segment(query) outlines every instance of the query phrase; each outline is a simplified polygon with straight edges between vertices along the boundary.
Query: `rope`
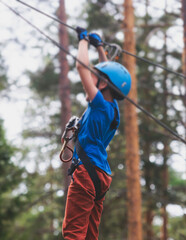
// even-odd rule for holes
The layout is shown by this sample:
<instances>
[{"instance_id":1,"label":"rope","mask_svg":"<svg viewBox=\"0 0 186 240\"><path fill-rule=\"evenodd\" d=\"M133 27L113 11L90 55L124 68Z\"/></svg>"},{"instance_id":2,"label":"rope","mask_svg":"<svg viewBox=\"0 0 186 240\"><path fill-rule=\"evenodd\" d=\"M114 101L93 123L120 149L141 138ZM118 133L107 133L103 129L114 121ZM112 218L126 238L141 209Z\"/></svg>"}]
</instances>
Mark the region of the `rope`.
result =
<instances>
[{"instance_id":1,"label":"rope","mask_svg":"<svg viewBox=\"0 0 186 240\"><path fill-rule=\"evenodd\" d=\"M15 0L22 4L38 12L47 17L48 17L53 20L63 25L64 25L69 28L75 31L76 31L76 28L73 27L63 22L58 18L52 16L34 7L20 0Z\"/></svg>"},{"instance_id":2,"label":"rope","mask_svg":"<svg viewBox=\"0 0 186 240\"><path fill-rule=\"evenodd\" d=\"M8 5L0 0L0 2L4 5L10 10L25 21L26 22L35 29L48 39L61 50L65 52L66 54L71 56L74 60L78 62L84 67L94 74L96 76L102 80L107 82L108 85L114 90L120 94L122 93L114 86L103 77L97 73L88 66L78 59L61 45L46 34L36 26L26 19L16 11ZM166 125L159 120L154 116L136 103L128 97L122 94L125 98L128 101L134 105L149 117L164 128L178 139L182 142L186 144L186 140L185 140L175 132Z\"/></svg>"},{"instance_id":3,"label":"rope","mask_svg":"<svg viewBox=\"0 0 186 240\"><path fill-rule=\"evenodd\" d=\"M162 69L166 71L176 75L176 76L181 77L186 79L186 75L185 75L181 73L176 72L157 63L153 62L148 59L141 57L138 56L127 51L123 49L122 48L122 53L124 53L131 56L136 58L154 66ZM75 31L76 31L76 28L69 25L65 23L58 18L56 18L36 8L20 0L15 0L22 4L40 13L45 16L46 16L59 23ZM108 45L112 45L110 43L106 42L103 41L104 44L110 46Z\"/></svg>"}]
</instances>

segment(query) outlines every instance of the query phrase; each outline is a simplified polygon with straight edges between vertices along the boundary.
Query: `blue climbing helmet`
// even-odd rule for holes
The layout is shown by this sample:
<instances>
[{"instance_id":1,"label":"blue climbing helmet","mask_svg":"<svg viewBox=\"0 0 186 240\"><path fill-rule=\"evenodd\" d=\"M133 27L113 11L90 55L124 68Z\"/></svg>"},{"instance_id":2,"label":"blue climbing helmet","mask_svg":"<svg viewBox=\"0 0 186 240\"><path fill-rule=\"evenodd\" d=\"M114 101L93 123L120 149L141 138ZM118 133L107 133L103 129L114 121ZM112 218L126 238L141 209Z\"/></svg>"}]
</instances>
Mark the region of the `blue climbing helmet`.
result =
<instances>
[{"instance_id":1,"label":"blue climbing helmet","mask_svg":"<svg viewBox=\"0 0 186 240\"><path fill-rule=\"evenodd\" d=\"M131 77L127 69L122 65L116 62L110 61L106 61L108 62L102 62L94 66L94 68L98 70L101 74L106 75L106 76L110 81L123 95L121 93L120 95L118 91L111 90L114 92L114 98L118 100L120 100L124 99L124 96L127 96L131 88Z\"/></svg>"}]
</instances>

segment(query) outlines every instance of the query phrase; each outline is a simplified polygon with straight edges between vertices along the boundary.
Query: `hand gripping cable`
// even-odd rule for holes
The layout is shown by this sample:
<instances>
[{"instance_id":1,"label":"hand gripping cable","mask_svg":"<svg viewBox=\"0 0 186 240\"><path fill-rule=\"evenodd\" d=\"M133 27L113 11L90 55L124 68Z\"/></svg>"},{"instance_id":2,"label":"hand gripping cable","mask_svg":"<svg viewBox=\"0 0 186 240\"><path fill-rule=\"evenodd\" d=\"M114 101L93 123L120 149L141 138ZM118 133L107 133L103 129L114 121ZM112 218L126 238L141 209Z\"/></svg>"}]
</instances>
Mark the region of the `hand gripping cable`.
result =
<instances>
[{"instance_id":1,"label":"hand gripping cable","mask_svg":"<svg viewBox=\"0 0 186 240\"><path fill-rule=\"evenodd\" d=\"M138 56L127 51L123 49L122 48L122 53L124 53L131 56L143 61L147 63L157 67L163 69L168 72L172 73L178 76L186 79L186 75L176 72L161 65L157 63L151 61L145 58L141 57ZM39 13L46 16L46 17L50 18L55 21L75 31L76 31L76 27L73 27L60 20L61 19L52 16L32 6L25 2L20 0L15 0L18 2L22 4ZM0 0L1 3L5 5L10 9L10 7L6 4L4 3ZM110 45L110 43L104 42L102 42L106 45ZM13 10L12 8L11 10ZM15 11L14 12L15 14Z\"/></svg>"},{"instance_id":2,"label":"hand gripping cable","mask_svg":"<svg viewBox=\"0 0 186 240\"><path fill-rule=\"evenodd\" d=\"M62 45L57 42L48 35L46 34L40 29L25 18L11 7L7 4L3 2L0 0L0 2L15 14L21 18L28 24L31 26L46 38L49 40L62 51L64 52L73 58L73 60L77 61L78 62L87 69L91 72L96 76L104 81L105 81L104 77L100 75L85 64L72 54ZM182 137L180 136L169 127L157 118L152 114L136 103L131 99L129 97L125 96L125 99L129 102L135 106L141 111L158 124L165 129L175 137L183 143L186 144L186 140ZM126 52L126 53L139 59L141 59L150 64L160 67L165 70L169 72L173 73L181 77L182 77L186 78L186 76L182 74L178 73L177 73L159 65L142 58L130 53L125 51L126 50L122 50L122 52ZM116 91L118 91L118 89L113 85L109 85ZM105 41L104 44L107 44ZM110 83L108 82L107 82L108 84Z\"/></svg>"},{"instance_id":3,"label":"hand gripping cable","mask_svg":"<svg viewBox=\"0 0 186 240\"><path fill-rule=\"evenodd\" d=\"M62 145L62 147L60 153L60 160L63 162L68 162L72 160L73 154L73 149L69 146L68 145L69 141L70 141L77 136L77 134L79 127L79 118L75 116L73 116L73 118L72 116L67 124L66 124L64 132L61 139ZM70 157L66 159L65 160L63 154L64 156L65 149L68 149L70 152ZM72 132L71 134L70 136L70 132Z\"/></svg>"}]
</instances>

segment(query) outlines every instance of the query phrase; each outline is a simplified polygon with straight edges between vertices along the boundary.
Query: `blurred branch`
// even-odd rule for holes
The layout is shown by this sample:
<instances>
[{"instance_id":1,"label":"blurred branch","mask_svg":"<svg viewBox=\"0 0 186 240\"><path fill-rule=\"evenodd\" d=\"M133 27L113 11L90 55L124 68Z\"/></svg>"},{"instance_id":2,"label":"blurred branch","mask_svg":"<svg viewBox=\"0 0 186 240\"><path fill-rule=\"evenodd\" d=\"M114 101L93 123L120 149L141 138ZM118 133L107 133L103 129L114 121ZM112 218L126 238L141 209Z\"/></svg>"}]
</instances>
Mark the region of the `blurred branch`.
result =
<instances>
[{"instance_id":1,"label":"blurred branch","mask_svg":"<svg viewBox=\"0 0 186 240\"><path fill-rule=\"evenodd\" d=\"M37 199L29 204L23 208L22 212L27 211L31 208L39 203L44 200L47 200L45 199L51 196L58 191L62 189L56 189L54 190L49 191L44 194L43 194Z\"/></svg>"},{"instance_id":2,"label":"blurred branch","mask_svg":"<svg viewBox=\"0 0 186 240\"><path fill-rule=\"evenodd\" d=\"M60 134L44 131L45 132L39 131L29 130L25 130L24 132L23 130L23 136L29 137L31 138L38 137L42 137L47 138L45 137L49 138L53 137L60 138L61 136Z\"/></svg>"}]
</instances>

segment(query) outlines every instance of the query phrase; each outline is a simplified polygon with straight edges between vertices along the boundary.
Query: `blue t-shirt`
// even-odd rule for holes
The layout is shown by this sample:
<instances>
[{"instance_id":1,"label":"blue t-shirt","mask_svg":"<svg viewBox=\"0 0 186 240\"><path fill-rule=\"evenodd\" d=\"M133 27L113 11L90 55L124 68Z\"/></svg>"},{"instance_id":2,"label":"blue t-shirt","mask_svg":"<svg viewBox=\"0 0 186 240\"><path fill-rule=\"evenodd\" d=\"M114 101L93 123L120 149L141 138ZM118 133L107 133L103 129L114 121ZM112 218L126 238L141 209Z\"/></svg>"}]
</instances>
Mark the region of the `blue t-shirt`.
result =
<instances>
[{"instance_id":1,"label":"blue t-shirt","mask_svg":"<svg viewBox=\"0 0 186 240\"><path fill-rule=\"evenodd\" d=\"M106 149L108 145L113 137L115 133L116 129L112 129L110 125L114 119L115 115L115 107L117 111L117 118L116 116L117 124L117 128L118 128L120 120L118 105L116 101L112 102L106 101L100 91L98 91L93 101L89 103L87 109L83 115L80 121L80 126L78 134L78 138L81 145L84 150L90 159L93 165L98 167L110 175L111 171L109 164L107 160L107 154ZM75 148L74 150L74 157L78 159L77 153Z\"/></svg>"}]
</instances>

